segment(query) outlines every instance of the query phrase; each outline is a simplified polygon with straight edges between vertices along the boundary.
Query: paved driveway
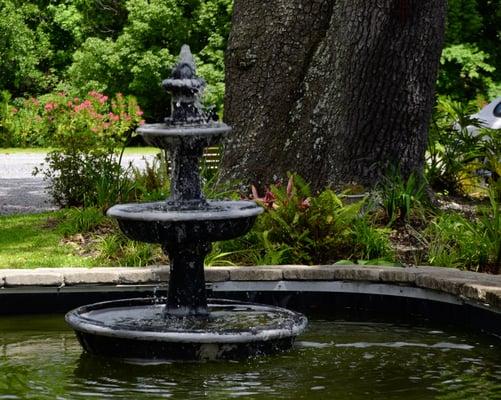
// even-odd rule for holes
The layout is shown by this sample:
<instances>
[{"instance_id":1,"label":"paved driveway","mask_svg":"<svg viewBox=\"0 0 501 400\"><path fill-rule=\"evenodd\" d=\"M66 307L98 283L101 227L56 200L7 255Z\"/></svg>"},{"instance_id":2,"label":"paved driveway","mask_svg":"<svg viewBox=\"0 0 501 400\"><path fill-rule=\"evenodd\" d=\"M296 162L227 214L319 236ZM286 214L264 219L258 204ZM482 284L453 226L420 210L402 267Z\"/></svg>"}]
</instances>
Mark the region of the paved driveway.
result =
<instances>
[{"instance_id":1,"label":"paved driveway","mask_svg":"<svg viewBox=\"0 0 501 400\"><path fill-rule=\"evenodd\" d=\"M50 196L46 193L46 185L41 175L33 176L32 174L34 167L40 167L44 160L46 154L27 153L5 154L0 152L0 214L29 213L34 213L57 209L57 207L52 203ZM123 157L123 166L131 162L136 166L140 168L144 167L144 160L142 155L135 155ZM145 157L150 160L154 157L149 155Z\"/></svg>"}]
</instances>

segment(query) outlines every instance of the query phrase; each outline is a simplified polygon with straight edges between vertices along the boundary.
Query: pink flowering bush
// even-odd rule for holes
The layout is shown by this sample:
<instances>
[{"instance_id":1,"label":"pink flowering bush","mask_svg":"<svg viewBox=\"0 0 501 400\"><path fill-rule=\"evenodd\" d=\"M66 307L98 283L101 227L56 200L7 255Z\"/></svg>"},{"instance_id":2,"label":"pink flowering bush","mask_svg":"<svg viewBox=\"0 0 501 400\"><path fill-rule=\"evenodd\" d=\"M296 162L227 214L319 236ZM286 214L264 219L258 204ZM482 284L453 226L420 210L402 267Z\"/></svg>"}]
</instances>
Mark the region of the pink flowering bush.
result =
<instances>
[{"instance_id":1,"label":"pink flowering bush","mask_svg":"<svg viewBox=\"0 0 501 400\"><path fill-rule=\"evenodd\" d=\"M121 152L138 125L142 123L142 113L135 99L118 94L112 99L101 93L92 91L84 98L71 97L64 93L52 94L40 100L39 109L45 126L43 132L45 143L55 149L47 154L45 167L35 173L43 173L44 177L50 184L50 191L56 203L65 206L94 205L106 208L130 191L130 183L120 163Z\"/></svg>"}]
</instances>

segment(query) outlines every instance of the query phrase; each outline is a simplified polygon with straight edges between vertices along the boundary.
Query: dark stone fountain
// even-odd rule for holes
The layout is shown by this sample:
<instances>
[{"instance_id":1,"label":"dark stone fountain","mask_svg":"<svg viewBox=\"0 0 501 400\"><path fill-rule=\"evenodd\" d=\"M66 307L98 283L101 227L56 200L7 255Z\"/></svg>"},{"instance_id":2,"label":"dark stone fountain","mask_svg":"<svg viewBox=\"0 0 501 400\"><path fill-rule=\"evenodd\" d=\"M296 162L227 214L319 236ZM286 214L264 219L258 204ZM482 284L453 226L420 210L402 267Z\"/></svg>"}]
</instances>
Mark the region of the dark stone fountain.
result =
<instances>
[{"instance_id":1,"label":"dark stone fountain","mask_svg":"<svg viewBox=\"0 0 501 400\"><path fill-rule=\"evenodd\" d=\"M170 260L170 275L167 299L136 299L99 303L81 307L68 313L65 320L73 327L82 346L90 353L123 358L140 358L174 360L235 359L276 352L290 348L296 336L306 328L307 320L303 315L281 308L255 304L213 299L207 303L204 272L204 258L211 250L211 242L231 239L247 233L263 209L251 201L207 201L202 195L199 172L199 162L205 147L215 145L232 130L224 123L211 121L201 110L197 100L206 83L196 76L196 69L189 47L182 46L179 62L172 71L172 77L163 81L163 87L172 94L171 114L164 123L143 125L138 131L149 144L169 151L171 174L171 195L166 201L150 203L115 205L108 210L108 215L117 219L121 229L130 239L152 243L160 243Z\"/></svg>"}]
</instances>

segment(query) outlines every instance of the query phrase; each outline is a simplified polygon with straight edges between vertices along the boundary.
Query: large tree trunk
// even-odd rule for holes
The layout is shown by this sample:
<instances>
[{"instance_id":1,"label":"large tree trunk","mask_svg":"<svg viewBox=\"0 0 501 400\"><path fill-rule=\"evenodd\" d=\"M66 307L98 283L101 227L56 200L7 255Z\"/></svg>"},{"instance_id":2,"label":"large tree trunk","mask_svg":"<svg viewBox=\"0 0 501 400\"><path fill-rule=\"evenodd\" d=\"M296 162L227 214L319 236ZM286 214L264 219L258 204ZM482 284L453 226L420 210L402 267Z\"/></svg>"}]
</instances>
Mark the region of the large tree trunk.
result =
<instances>
[{"instance_id":1,"label":"large tree trunk","mask_svg":"<svg viewBox=\"0 0 501 400\"><path fill-rule=\"evenodd\" d=\"M428 126L433 104L434 88L442 43L446 10L446 0L235 0L233 19L226 60L226 82L225 121L234 127L234 134L226 144L223 160L223 176L264 186L282 178L289 172L297 172L309 182L313 189L356 183L371 187L390 165L398 166L403 174L422 169Z\"/></svg>"}]
</instances>

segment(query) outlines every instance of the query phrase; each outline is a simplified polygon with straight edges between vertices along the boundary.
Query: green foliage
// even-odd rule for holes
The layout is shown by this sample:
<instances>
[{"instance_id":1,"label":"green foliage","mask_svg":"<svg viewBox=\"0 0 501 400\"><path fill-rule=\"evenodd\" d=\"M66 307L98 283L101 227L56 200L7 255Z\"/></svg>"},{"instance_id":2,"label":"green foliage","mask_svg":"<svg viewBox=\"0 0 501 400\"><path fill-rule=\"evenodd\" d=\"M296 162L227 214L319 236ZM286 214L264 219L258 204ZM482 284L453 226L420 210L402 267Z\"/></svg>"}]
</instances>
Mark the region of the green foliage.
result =
<instances>
[{"instance_id":1,"label":"green foliage","mask_svg":"<svg viewBox=\"0 0 501 400\"><path fill-rule=\"evenodd\" d=\"M322 264L336 261L340 259L360 259L385 257L394 258L389 246L388 231L370 226L362 211L365 201L345 205L332 190L325 190L314 197L303 180L296 175L292 174L286 187L278 185L271 187L263 197L259 197L256 190L253 190L255 199L265 207L265 213L259 217L253 229L243 238L221 244L222 252L226 252L234 263L259 265L292 263L297 264Z\"/></svg>"},{"instance_id":2,"label":"green foliage","mask_svg":"<svg viewBox=\"0 0 501 400\"><path fill-rule=\"evenodd\" d=\"M469 44L458 44L448 46L443 50L440 62L441 62L437 87L437 91L442 94L444 93L452 95L456 99L461 100L474 99L480 96L488 99L496 94L501 87L499 82L494 82L492 73L496 70L494 66L490 64L489 55L487 52L480 50L477 46Z\"/></svg>"},{"instance_id":3,"label":"green foliage","mask_svg":"<svg viewBox=\"0 0 501 400\"><path fill-rule=\"evenodd\" d=\"M413 218L418 217L418 213L422 211L426 196L425 189L426 185L425 180L413 172L407 179L403 178L399 171L395 170L386 177L379 186L382 206L385 213L385 219L389 226L399 223L403 223L408 221Z\"/></svg>"},{"instance_id":4,"label":"green foliage","mask_svg":"<svg viewBox=\"0 0 501 400\"><path fill-rule=\"evenodd\" d=\"M497 273L501 273L501 205L499 192L490 189L489 194L489 206L481 209L480 227L483 231L483 240L486 246L489 259L489 262L497 266Z\"/></svg>"},{"instance_id":5,"label":"green foliage","mask_svg":"<svg viewBox=\"0 0 501 400\"><path fill-rule=\"evenodd\" d=\"M74 61L68 72L72 85L85 91L98 90L110 93L121 91L135 95L149 117L165 116L168 99L159 84L168 74L183 43L189 43L195 53L199 52L199 72L208 82L206 100L221 110L224 90L224 72L223 53L225 48L231 10L231 2L218 0L207 1L163 0L126 0L125 5L128 12L127 21L116 39L108 37L89 37L74 55Z\"/></svg>"},{"instance_id":6,"label":"green foliage","mask_svg":"<svg viewBox=\"0 0 501 400\"><path fill-rule=\"evenodd\" d=\"M426 156L425 171L428 182L435 190L452 194L460 194L465 192L465 186L481 166L481 161L486 153L482 150L482 146L487 146L482 140L482 135L472 135L468 130L467 126L479 126L478 122L469 117L476 111L472 105L458 102L447 99L439 99L433 122L430 127L428 148Z\"/></svg>"},{"instance_id":7,"label":"green foliage","mask_svg":"<svg viewBox=\"0 0 501 400\"><path fill-rule=\"evenodd\" d=\"M156 201L166 199L170 193L170 187L169 174L166 160L164 154L158 153L151 163L145 160L145 169L133 168L133 180L135 184L134 191L134 198L143 201Z\"/></svg>"},{"instance_id":8,"label":"green foliage","mask_svg":"<svg viewBox=\"0 0 501 400\"><path fill-rule=\"evenodd\" d=\"M128 140L131 132L140 121L142 113L134 98L117 95L111 102L105 95L91 91L85 99L71 98L62 93L44 100L44 120L49 122L48 131L52 133L48 138L50 145L57 148L47 154L45 169L35 171L43 174L45 179L49 181L51 194L57 204L70 206L95 205L105 208L122 198L126 198L132 189L131 183L127 181L127 175L120 165L121 157L117 150L124 147Z\"/></svg>"},{"instance_id":9,"label":"green foliage","mask_svg":"<svg viewBox=\"0 0 501 400\"><path fill-rule=\"evenodd\" d=\"M94 207L88 207L86 208L72 208L61 214L57 230L66 237L80 233L85 233L93 231L105 221L105 217L102 211Z\"/></svg>"},{"instance_id":10,"label":"green foliage","mask_svg":"<svg viewBox=\"0 0 501 400\"><path fill-rule=\"evenodd\" d=\"M484 23L482 15L479 8L478 0L448 0L448 8L446 34L446 44L457 44L465 42L473 42L479 38Z\"/></svg>"},{"instance_id":11,"label":"green foliage","mask_svg":"<svg viewBox=\"0 0 501 400\"><path fill-rule=\"evenodd\" d=\"M480 218L472 221L457 213L445 213L438 216L428 227L424 232L429 244L428 262L433 265L480 271L487 271L497 273L501 273L501 223L500 202L492 191L489 198L489 206L480 208Z\"/></svg>"},{"instance_id":12,"label":"green foliage","mask_svg":"<svg viewBox=\"0 0 501 400\"><path fill-rule=\"evenodd\" d=\"M159 246L133 241L129 240L126 236L121 233L113 233L111 234L100 237L97 247L99 253L98 260L103 263L112 265L129 266L142 266L149 265L161 258L161 252Z\"/></svg>"},{"instance_id":13,"label":"green foliage","mask_svg":"<svg viewBox=\"0 0 501 400\"><path fill-rule=\"evenodd\" d=\"M353 228L354 232L354 241L356 249L356 253L361 260L372 260L381 259L387 262L395 259L395 255L392 249L389 237L390 231L388 228L381 228L377 226L367 218L360 218L355 221Z\"/></svg>"},{"instance_id":14,"label":"green foliage","mask_svg":"<svg viewBox=\"0 0 501 400\"><path fill-rule=\"evenodd\" d=\"M456 213L449 213L439 216L430 226L426 232L429 239L429 249L428 260L430 264L440 266L464 269L471 267L477 268L481 265L485 264L487 257L485 246L479 240L475 226L467 219Z\"/></svg>"},{"instance_id":15,"label":"green foliage","mask_svg":"<svg viewBox=\"0 0 501 400\"><path fill-rule=\"evenodd\" d=\"M67 0L63 2L24 0L3 0L0 5L0 91L8 90L14 98L35 96L55 90L62 90L77 96L82 96L93 90L109 94L122 93L135 95L149 118L164 117L169 99L160 86L161 80L167 77L182 44L187 42L197 56L200 75L204 76L208 83L204 102L215 105L221 116L224 90L224 51L229 31L233 0L104 0L97 2L90 0Z\"/></svg>"},{"instance_id":16,"label":"green foliage","mask_svg":"<svg viewBox=\"0 0 501 400\"><path fill-rule=\"evenodd\" d=\"M499 43L501 36L501 10L497 1L489 0L448 0L447 24L444 50L442 55L437 88L438 93L463 102L477 99L488 100L498 95L501 89L501 50Z\"/></svg>"},{"instance_id":17,"label":"green foliage","mask_svg":"<svg viewBox=\"0 0 501 400\"><path fill-rule=\"evenodd\" d=\"M49 37L43 28L43 15L37 5L33 2L27 2L15 0L3 0L0 4L0 90L9 90L16 97L26 92L37 92L50 89L55 80L54 71L50 69L41 69L41 66L50 61L52 50Z\"/></svg>"}]
</instances>

